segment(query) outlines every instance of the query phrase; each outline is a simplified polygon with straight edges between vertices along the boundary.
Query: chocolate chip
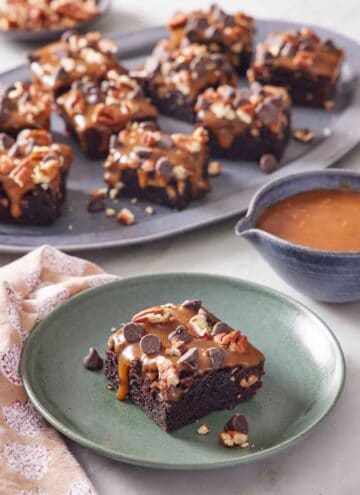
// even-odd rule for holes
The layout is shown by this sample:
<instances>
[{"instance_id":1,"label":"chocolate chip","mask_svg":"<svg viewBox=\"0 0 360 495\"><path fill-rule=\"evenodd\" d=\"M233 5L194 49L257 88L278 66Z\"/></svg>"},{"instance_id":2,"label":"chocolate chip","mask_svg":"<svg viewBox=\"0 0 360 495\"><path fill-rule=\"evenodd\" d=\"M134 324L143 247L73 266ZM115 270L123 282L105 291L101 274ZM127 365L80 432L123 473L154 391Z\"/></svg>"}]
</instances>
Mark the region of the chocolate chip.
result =
<instances>
[{"instance_id":1,"label":"chocolate chip","mask_svg":"<svg viewBox=\"0 0 360 495\"><path fill-rule=\"evenodd\" d=\"M293 43L289 42L286 42L284 46L281 49L281 55L285 57L291 57L295 55L296 51L296 49Z\"/></svg>"},{"instance_id":2,"label":"chocolate chip","mask_svg":"<svg viewBox=\"0 0 360 495\"><path fill-rule=\"evenodd\" d=\"M277 109L272 103L268 101L265 101L261 103L255 108L255 112L257 116L261 121L263 124L268 125L272 124L276 119L278 113Z\"/></svg>"},{"instance_id":3,"label":"chocolate chip","mask_svg":"<svg viewBox=\"0 0 360 495\"><path fill-rule=\"evenodd\" d=\"M186 33L188 35L189 30L194 31L201 31L205 29L209 26L208 20L204 17L190 17L186 25Z\"/></svg>"},{"instance_id":4,"label":"chocolate chip","mask_svg":"<svg viewBox=\"0 0 360 495\"><path fill-rule=\"evenodd\" d=\"M173 168L171 163L168 159L164 157L160 157L156 162L155 166L156 172L160 175L164 177L168 177L171 175L172 169Z\"/></svg>"},{"instance_id":5,"label":"chocolate chip","mask_svg":"<svg viewBox=\"0 0 360 495\"><path fill-rule=\"evenodd\" d=\"M323 42L323 47L328 50L331 51L337 51L337 48L333 41L330 39L328 39Z\"/></svg>"},{"instance_id":6,"label":"chocolate chip","mask_svg":"<svg viewBox=\"0 0 360 495\"><path fill-rule=\"evenodd\" d=\"M179 364L184 364L188 366L193 369L197 369L199 365L199 352L197 348L191 348L180 357L178 361Z\"/></svg>"},{"instance_id":7,"label":"chocolate chip","mask_svg":"<svg viewBox=\"0 0 360 495\"><path fill-rule=\"evenodd\" d=\"M186 309L194 311L194 312L198 312L202 305L202 301L200 299L197 299L193 300L187 300L182 303L182 307L183 307Z\"/></svg>"},{"instance_id":8,"label":"chocolate chip","mask_svg":"<svg viewBox=\"0 0 360 495\"><path fill-rule=\"evenodd\" d=\"M173 142L171 137L167 135L161 135L158 140L157 145L160 148L168 150L173 148Z\"/></svg>"},{"instance_id":9,"label":"chocolate chip","mask_svg":"<svg viewBox=\"0 0 360 495\"><path fill-rule=\"evenodd\" d=\"M96 349L90 346L89 353L84 357L83 362L84 367L91 371L100 370L103 366L103 361L101 357L99 355Z\"/></svg>"},{"instance_id":10,"label":"chocolate chip","mask_svg":"<svg viewBox=\"0 0 360 495\"><path fill-rule=\"evenodd\" d=\"M129 322L124 325L123 329L123 333L125 338L127 342L133 343L138 341L143 337L144 333L144 327L140 324Z\"/></svg>"},{"instance_id":11,"label":"chocolate chip","mask_svg":"<svg viewBox=\"0 0 360 495\"><path fill-rule=\"evenodd\" d=\"M103 199L101 198L91 198L89 202L87 207L87 211L90 213L97 213L103 211L105 208L105 203Z\"/></svg>"},{"instance_id":12,"label":"chocolate chip","mask_svg":"<svg viewBox=\"0 0 360 495\"><path fill-rule=\"evenodd\" d=\"M140 343L140 347L142 352L146 354L156 354L160 351L161 347L161 342L158 336L157 336L153 334L146 334L141 338Z\"/></svg>"},{"instance_id":13,"label":"chocolate chip","mask_svg":"<svg viewBox=\"0 0 360 495\"><path fill-rule=\"evenodd\" d=\"M191 71L201 76L208 73L208 67L205 59L201 56L196 56L191 62L189 67Z\"/></svg>"},{"instance_id":14,"label":"chocolate chip","mask_svg":"<svg viewBox=\"0 0 360 495\"><path fill-rule=\"evenodd\" d=\"M298 47L298 50L303 51L314 51L314 49L313 45L310 40L305 39L305 40L300 43Z\"/></svg>"},{"instance_id":15,"label":"chocolate chip","mask_svg":"<svg viewBox=\"0 0 360 495\"><path fill-rule=\"evenodd\" d=\"M0 104L0 112L3 113L8 113L10 112L16 108L16 105L13 100L4 95L1 99Z\"/></svg>"},{"instance_id":16,"label":"chocolate chip","mask_svg":"<svg viewBox=\"0 0 360 495\"><path fill-rule=\"evenodd\" d=\"M188 62L183 60L178 60L180 61L175 61L174 66L173 64L173 69L177 72L184 70L186 70L188 67Z\"/></svg>"},{"instance_id":17,"label":"chocolate chip","mask_svg":"<svg viewBox=\"0 0 360 495\"><path fill-rule=\"evenodd\" d=\"M263 172L268 173L270 173L274 171L278 168L278 162L275 156L271 154L265 154L261 156L260 161L260 168Z\"/></svg>"},{"instance_id":18,"label":"chocolate chip","mask_svg":"<svg viewBox=\"0 0 360 495\"><path fill-rule=\"evenodd\" d=\"M15 142L15 140L10 136L4 133L0 133L0 150L4 150L9 149L12 147Z\"/></svg>"},{"instance_id":19,"label":"chocolate chip","mask_svg":"<svg viewBox=\"0 0 360 495\"><path fill-rule=\"evenodd\" d=\"M151 148L140 146L135 146L133 149L133 151L139 158L144 159L148 158L151 156L152 152Z\"/></svg>"},{"instance_id":20,"label":"chocolate chip","mask_svg":"<svg viewBox=\"0 0 360 495\"><path fill-rule=\"evenodd\" d=\"M211 10L213 18L218 21L223 22L226 17L226 15L219 5L215 4L214 3L211 7Z\"/></svg>"},{"instance_id":21,"label":"chocolate chip","mask_svg":"<svg viewBox=\"0 0 360 495\"><path fill-rule=\"evenodd\" d=\"M247 420L245 416L237 413L226 423L224 427L224 431L236 431L245 434L249 433L248 432L248 424Z\"/></svg>"},{"instance_id":22,"label":"chocolate chip","mask_svg":"<svg viewBox=\"0 0 360 495\"><path fill-rule=\"evenodd\" d=\"M208 348L207 352L209 356L211 367L215 369L220 367L225 361L226 357L226 352L224 349L217 347L213 347L215 348Z\"/></svg>"},{"instance_id":23,"label":"chocolate chip","mask_svg":"<svg viewBox=\"0 0 360 495\"><path fill-rule=\"evenodd\" d=\"M207 40L216 42L217 41L222 41L222 35L220 30L214 26L211 26L205 30L204 35Z\"/></svg>"},{"instance_id":24,"label":"chocolate chip","mask_svg":"<svg viewBox=\"0 0 360 495\"><path fill-rule=\"evenodd\" d=\"M151 121L145 121L140 123L139 124L139 128L144 130L155 131L157 130L157 126L155 122Z\"/></svg>"},{"instance_id":25,"label":"chocolate chip","mask_svg":"<svg viewBox=\"0 0 360 495\"><path fill-rule=\"evenodd\" d=\"M235 26L235 21L234 16L230 15L225 15L225 17L223 21L226 28L227 27L231 27Z\"/></svg>"},{"instance_id":26,"label":"chocolate chip","mask_svg":"<svg viewBox=\"0 0 360 495\"><path fill-rule=\"evenodd\" d=\"M192 43L193 43L197 42L199 37L196 29L188 29L185 34L186 38Z\"/></svg>"},{"instance_id":27,"label":"chocolate chip","mask_svg":"<svg viewBox=\"0 0 360 495\"><path fill-rule=\"evenodd\" d=\"M211 335L214 336L218 334L223 333L227 334L231 332L231 328L226 324L223 322L217 322L214 326L211 331Z\"/></svg>"},{"instance_id":28,"label":"chocolate chip","mask_svg":"<svg viewBox=\"0 0 360 495\"><path fill-rule=\"evenodd\" d=\"M68 79L68 75L64 68L62 67L60 67L55 71L54 76L54 80L57 81L66 82Z\"/></svg>"},{"instance_id":29,"label":"chocolate chip","mask_svg":"<svg viewBox=\"0 0 360 495\"><path fill-rule=\"evenodd\" d=\"M168 338L169 341L176 340L180 340L185 343L189 343L192 339L192 338L188 330L185 326L181 325L180 324L173 332L169 333Z\"/></svg>"}]
</instances>

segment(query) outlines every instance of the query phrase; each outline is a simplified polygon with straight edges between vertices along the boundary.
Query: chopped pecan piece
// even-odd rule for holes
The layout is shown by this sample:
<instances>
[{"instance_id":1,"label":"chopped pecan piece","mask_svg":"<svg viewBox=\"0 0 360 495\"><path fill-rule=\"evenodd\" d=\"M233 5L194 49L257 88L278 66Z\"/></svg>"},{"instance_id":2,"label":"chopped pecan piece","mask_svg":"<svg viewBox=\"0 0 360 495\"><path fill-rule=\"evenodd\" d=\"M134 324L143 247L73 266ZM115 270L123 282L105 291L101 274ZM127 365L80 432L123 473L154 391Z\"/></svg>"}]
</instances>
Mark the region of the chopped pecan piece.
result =
<instances>
[{"instance_id":1,"label":"chopped pecan piece","mask_svg":"<svg viewBox=\"0 0 360 495\"><path fill-rule=\"evenodd\" d=\"M219 443L223 446L229 448L240 446L241 448L245 448L249 446L248 439L247 435L236 431L226 431L228 432L223 432L219 434Z\"/></svg>"}]
</instances>

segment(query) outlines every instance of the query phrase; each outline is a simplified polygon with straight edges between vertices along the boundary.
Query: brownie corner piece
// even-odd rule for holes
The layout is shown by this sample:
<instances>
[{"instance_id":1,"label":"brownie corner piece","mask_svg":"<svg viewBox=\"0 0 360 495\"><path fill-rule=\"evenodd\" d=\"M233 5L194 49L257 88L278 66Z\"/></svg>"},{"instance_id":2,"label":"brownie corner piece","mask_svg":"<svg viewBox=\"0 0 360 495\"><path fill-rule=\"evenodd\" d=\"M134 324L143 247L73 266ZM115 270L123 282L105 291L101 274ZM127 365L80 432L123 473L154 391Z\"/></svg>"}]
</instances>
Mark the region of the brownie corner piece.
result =
<instances>
[{"instance_id":1,"label":"brownie corner piece","mask_svg":"<svg viewBox=\"0 0 360 495\"><path fill-rule=\"evenodd\" d=\"M247 15L243 12L237 12L233 14L226 13L218 4L213 4L207 11L199 9L187 12L177 12L170 19L168 23L168 29L170 33L172 45L176 47L186 46L191 43L205 44L209 50L215 53L223 53L240 75L244 75L250 64L252 52L252 46L255 27L253 18Z\"/></svg>"},{"instance_id":2,"label":"brownie corner piece","mask_svg":"<svg viewBox=\"0 0 360 495\"><path fill-rule=\"evenodd\" d=\"M110 336L104 364L105 376L118 388L117 397L120 401L127 397L140 408L165 431L172 432L197 420L212 412L233 407L239 403L252 397L261 386L264 373L264 355L249 343L246 336L223 322L203 307L202 302L198 300L187 300L180 304L166 304L146 309L135 315L130 322L124 324Z\"/></svg>"},{"instance_id":3,"label":"brownie corner piece","mask_svg":"<svg viewBox=\"0 0 360 495\"><path fill-rule=\"evenodd\" d=\"M227 84L236 85L237 77L233 68L226 57L220 53L211 53L205 45L194 44L173 50L168 40L161 40L156 46L150 56L142 67L130 73L141 82L148 95L161 113L189 122L193 122L195 117L194 108L197 96L207 87L215 87L221 84Z\"/></svg>"},{"instance_id":4,"label":"brownie corner piece","mask_svg":"<svg viewBox=\"0 0 360 495\"><path fill-rule=\"evenodd\" d=\"M54 143L50 133L44 130L30 130L26 129L19 134L16 140L7 134L0 134L0 222L33 225L47 225L53 222L60 214L61 206L64 200L66 176L72 161L72 150L68 145Z\"/></svg>"},{"instance_id":5,"label":"brownie corner piece","mask_svg":"<svg viewBox=\"0 0 360 495\"><path fill-rule=\"evenodd\" d=\"M110 190L114 190L117 194L149 201L177 209L184 209L191 201L201 197L211 190L207 177L208 151L208 136L206 131L200 127L191 134L169 134L159 130L154 122L132 123L117 135L114 135L111 141L109 155L104 165L104 179Z\"/></svg>"},{"instance_id":6,"label":"brownie corner piece","mask_svg":"<svg viewBox=\"0 0 360 495\"><path fill-rule=\"evenodd\" d=\"M207 129L209 134L211 154L218 157L236 160L242 160L259 161L263 155L271 154L279 161L289 140L291 123L291 100L285 88L255 83L247 88L234 88L230 86L221 86L216 89L210 88L200 95L195 108L197 113L196 124Z\"/></svg>"},{"instance_id":7,"label":"brownie corner piece","mask_svg":"<svg viewBox=\"0 0 360 495\"><path fill-rule=\"evenodd\" d=\"M41 129L48 130L50 126L50 120L52 101L52 96L48 92L40 90L38 86L25 82L17 81L7 85L4 84L0 85L0 132L4 132L13 135L17 134L24 129Z\"/></svg>"},{"instance_id":8,"label":"brownie corner piece","mask_svg":"<svg viewBox=\"0 0 360 495\"><path fill-rule=\"evenodd\" d=\"M344 52L328 39L322 39L311 30L307 28L302 28L297 31L288 31L277 33L270 33L266 39L257 45L254 62L248 72L249 82L257 81L261 83L283 86L287 88L295 104L327 108L332 106L332 101L340 74L344 56Z\"/></svg>"},{"instance_id":9,"label":"brownie corner piece","mask_svg":"<svg viewBox=\"0 0 360 495\"><path fill-rule=\"evenodd\" d=\"M77 139L83 152L91 158L98 158L105 157L109 149L109 143L111 135L120 131L130 122L149 120L156 120L158 113L155 107L145 95L141 87L135 79L131 78L126 74L122 74L115 70L111 69L104 76L100 82L92 80L87 77L73 83L70 90L58 97L56 101L58 110L64 119L68 129Z\"/></svg>"}]
</instances>

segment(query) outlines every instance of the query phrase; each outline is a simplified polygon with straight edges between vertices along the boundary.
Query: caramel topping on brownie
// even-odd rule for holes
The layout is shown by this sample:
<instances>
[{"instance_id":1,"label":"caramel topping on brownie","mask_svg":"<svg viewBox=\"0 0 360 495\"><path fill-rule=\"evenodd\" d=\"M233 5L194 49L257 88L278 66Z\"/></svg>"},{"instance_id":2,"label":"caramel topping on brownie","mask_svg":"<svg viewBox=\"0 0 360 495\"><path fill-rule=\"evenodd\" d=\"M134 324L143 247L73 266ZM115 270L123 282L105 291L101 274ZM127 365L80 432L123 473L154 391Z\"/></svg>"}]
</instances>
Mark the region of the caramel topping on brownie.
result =
<instances>
[{"instance_id":1,"label":"caramel topping on brownie","mask_svg":"<svg viewBox=\"0 0 360 495\"><path fill-rule=\"evenodd\" d=\"M176 194L174 187L179 191L183 191L189 181L193 199L210 189L209 183L204 177L203 165L206 164L208 135L206 131L201 128L196 129L191 135L183 134L168 134L157 129L154 123L134 123L119 133L118 137L111 142L110 153L104 165L105 173L105 182L111 187L117 189L121 192L122 182L122 175L128 170L136 170L140 188L153 187L165 188L170 199L172 194Z\"/></svg>"},{"instance_id":2,"label":"caramel topping on brownie","mask_svg":"<svg viewBox=\"0 0 360 495\"><path fill-rule=\"evenodd\" d=\"M266 40L257 46L255 62L252 68L255 72L268 66L273 67L284 68L292 71L305 70L311 72L315 77L320 76L328 77L333 80L337 80L343 58L343 51L335 46L331 40L322 40L313 32L307 28L303 28L298 31L294 32L271 33Z\"/></svg>"},{"instance_id":3,"label":"caramel topping on brownie","mask_svg":"<svg viewBox=\"0 0 360 495\"><path fill-rule=\"evenodd\" d=\"M130 322L122 326L112 334L108 342L109 348L118 354L118 365L120 384L117 397L121 400L125 398L128 392L128 367L134 361L139 361L143 371L152 380L152 387L157 388L167 400L175 400L180 397L182 390L181 382L189 376L200 375L211 369L242 367L246 369L253 367L265 360L263 354L251 345L239 330L235 330L219 320L202 306L201 300L186 301L181 304L166 304L147 309L135 315Z\"/></svg>"},{"instance_id":4,"label":"caramel topping on brownie","mask_svg":"<svg viewBox=\"0 0 360 495\"><path fill-rule=\"evenodd\" d=\"M70 87L71 83L81 79L85 76L97 81L101 80L110 69L114 69L120 73L127 73L120 65L116 57L117 47L115 43L109 40L102 38L101 34L97 32L92 32L82 35L70 32L64 34L60 41L51 44L39 49L29 56L30 65L34 80L42 86L56 91L61 89Z\"/></svg>"},{"instance_id":5,"label":"caramel topping on brownie","mask_svg":"<svg viewBox=\"0 0 360 495\"><path fill-rule=\"evenodd\" d=\"M70 166L73 157L71 148L63 144L53 143L51 134L44 130L23 130L18 136L16 140L5 134L0 134L0 183L10 203L11 215L15 218L19 218L22 214L21 203L23 198L28 192L35 191L37 187L50 190L55 194L59 193L62 174L66 173Z\"/></svg>"},{"instance_id":6,"label":"caramel topping on brownie","mask_svg":"<svg viewBox=\"0 0 360 495\"><path fill-rule=\"evenodd\" d=\"M118 131L122 128L131 120L155 119L158 114L156 109L145 96L138 82L125 74L120 74L115 70L109 70L100 84L91 80L87 77L73 83L71 90L58 98L57 103L65 112L68 119L73 127L80 132L89 127L98 127L107 140L111 132Z\"/></svg>"},{"instance_id":7,"label":"caramel topping on brownie","mask_svg":"<svg viewBox=\"0 0 360 495\"><path fill-rule=\"evenodd\" d=\"M291 101L285 88L254 83L248 88L236 88L226 85L215 89L209 88L199 96L195 109L197 113L197 123L212 131L223 148L230 147L238 134L248 132L254 137L259 137L264 129L278 137L282 138L288 126Z\"/></svg>"},{"instance_id":8,"label":"caramel topping on brownie","mask_svg":"<svg viewBox=\"0 0 360 495\"><path fill-rule=\"evenodd\" d=\"M31 2L27 0L4 0L0 14L0 30L11 30L18 29L31 31L45 29L73 28L79 22L88 20L96 16L99 12L99 8L96 0L38 0Z\"/></svg>"},{"instance_id":9,"label":"caramel topping on brownie","mask_svg":"<svg viewBox=\"0 0 360 495\"><path fill-rule=\"evenodd\" d=\"M0 130L7 132L15 132L27 128L31 128L48 129L51 110L52 98L50 94L40 90L37 86L28 83L20 82L16 82L7 86L4 85L0 86Z\"/></svg>"},{"instance_id":10,"label":"caramel topping on brownie","mask_svg":"<svg viewBox=\"0 0 360 495\"><path fill-rule=\"evenodd\" d=\"M172 44L176 47L185 46L191 43L207 44L211 51L219 52L224 50L235 56L244 51L251 52L254 27L254 23L253 19L242 12L238 12L232 15L226 13L217 5L212 5L208 11L196 10L187 13L179 12L172 17L168 23L168 28L172 36ZM234 64L237 58L232 57L231 57Z\"/></svg>"},{"instance_id":11,"label":"caramel topping on brownie","mask_svg":"<svg viewBox=\"0 0 360 495\"><path fill-rule=\"evenodd\" d=\"M169 40L162 40L156 46L151 56L147 59L143 68L132 72L135 78L150 80L151 84L156 87L160 96L165 96L177 91L194 100L202 89L210 86L227 83L235 85L238 80L231 65L224 55L210 53L204 45L192 44L186 47L172 51Z\"/></svg>"}]
</instances>

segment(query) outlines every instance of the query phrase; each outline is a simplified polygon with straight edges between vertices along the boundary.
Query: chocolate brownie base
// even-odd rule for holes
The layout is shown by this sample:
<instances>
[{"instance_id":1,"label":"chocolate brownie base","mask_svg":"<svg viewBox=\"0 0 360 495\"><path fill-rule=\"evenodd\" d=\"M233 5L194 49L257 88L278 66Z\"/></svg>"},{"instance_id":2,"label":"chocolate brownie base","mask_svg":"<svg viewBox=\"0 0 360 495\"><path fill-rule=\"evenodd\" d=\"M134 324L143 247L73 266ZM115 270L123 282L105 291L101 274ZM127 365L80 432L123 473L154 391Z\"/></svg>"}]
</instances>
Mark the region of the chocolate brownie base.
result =
<instances>
[{"instance_id":1,"label":"chocolate brownie base","mask_svg":"<svg viewBox=\"0 0 360 495\"><path fill-rule=\"evenodd\" d=\"M203 374L184 376L180 376L182 388L187 389L178 400L164 401L157 390L151 387L152 381L143 377L141 370L141 365L140 361L134 361L129 370L129 399L142 410L165 431L172 432L217 410L230 409L253 396L262 385L261 378L264 374L263 363L251 369L242 369L238 367L211 370ZM111 350L107 350L104 363L105 375L114 385L118 386L117 354ZM252 375L258 376L258 381L249 387L245 388L240 385L240 381Z\"/></svg>"},{"instance_id":2,"label":"chocolate brownie base","mask_svg":"<svg viewBox=\"0 0 360 495\"><path fill-rule=\"evenodd\" d=\"M189 123L194 123L195 119L195 113L194 108L196 101L191 99L179 91L173 91L168 95L160 97L156 87L150 83L146 83L144 86L145 91L161 114L167 115Z\"/></svg>"},{"instance_id":3,"label":"chocolate brownie base","mask_svg":"<svg viewBox=\"0 0 360 495\"><path fill-rule=\"evenodd\" d=\"M50 190L45 190L38 186L24 196L21 203L22 212L22 216L18 218L14 218L11 214L10 207L6 193L0 185L0 222L7 223L27 225L50 225L59 217L62 203L64 202L65 196L65 181L66 177L63 174L60 192L57 196L54 196Z\"/></svg>"},{"instance_id":4,"label":"chocolate brownie base","mask_svg":"<svg viewBox=\"0 0 360 495\"><path fill-rule=\"evenodd\" d=\"M326 77L307 78L301 75L298 77L291 71L286 70L282 68L277 68L272 70L270 75L267 77L256 76L256 79L259 83L285 87L289 92L292 98L293 104L315 107L324 107L325 102L332 99L335 93L336 81L335 83Z\"/></svg>"},{"instance_id":5,"label":"chocolate brownie base","mask_svg":"<svg viewBox=\"0 0 360 495\"><path fill-rule=\"evenodd\" d=\"M135 197L141 200L147 201L166 206L179 210L185 209L193 199L191 192L191 186L189 180L186 181L184 189L182 193L177 192L176 197L169 197L165 188L150 186L143 188L139 186L137 171L129 168L122 173L122 182L123 186L120 191L120 195L132 198ZM207 159L204 162L203 174L207 178Z\"/></svg>"},{"instance_id":6,"label":"chocolate brownie base","mask_svg":"<svg viewBox=\"0 0 360 495\"><path fill-rule=\"evenodd\" d=\"M224 148L220 146L214 133L208 128L210 151L211 156L218 158L233 160L240 160L259 161L264 154L271 154L275 156L277 160L280 160L287 146L290 136L290 125L281 139L268 132L264 131L261 136L256 138L247 133L241 134L236 136L230 148Z\"/></svg>"}]
</instances>

